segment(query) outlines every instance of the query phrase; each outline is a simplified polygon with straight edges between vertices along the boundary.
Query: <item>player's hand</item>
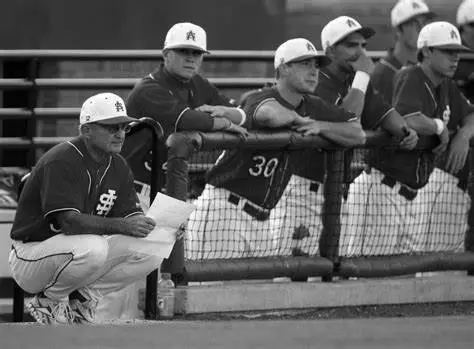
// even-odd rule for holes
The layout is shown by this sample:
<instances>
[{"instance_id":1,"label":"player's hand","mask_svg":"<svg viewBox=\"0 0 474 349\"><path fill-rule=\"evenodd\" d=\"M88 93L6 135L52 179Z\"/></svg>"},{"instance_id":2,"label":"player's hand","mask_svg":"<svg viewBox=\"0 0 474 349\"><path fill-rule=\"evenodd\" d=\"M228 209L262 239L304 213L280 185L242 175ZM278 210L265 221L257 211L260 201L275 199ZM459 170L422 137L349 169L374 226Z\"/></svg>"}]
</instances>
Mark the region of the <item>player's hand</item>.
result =
<instances>
[{"instance_id":1,"label":"player's hand","mask_svg":"<svg viewBox=\"0 0 474 349\"><path fill-rule=\"evenodd\" d=\"M405 117L406 122L411 128L415 129L418 134L423 135L432 135L436 134L436 129L437 131L436 125L433 119L428 117L422 113L418 112Z\"/></svg>"},{"instance_id":2,"label":"player's hand","mask_svg":"<svg viewBox=\"0 0 474 349\"><path fill-rule=\"evenodd\" d=\"M438 136L440 141L440 144L431 151L438 156L439 156L445 152L448 146L449 142L449 132L447 128L448 127L445 127L442 133Z\"/></svg>"},{"instance_id":3,"label":"player's hand","mask_svg":"<svg viewBox=\"0 0 474 349\"><path fill-rule=\"evenodd\" d=\"M310 120L313 122L300 125L296 125L292 127L293 129L294 130L306 136L309 135L317 135L321 133L322 129L320 123L317 122L313 120Z\"/></svg>"},{"instance_id":4,"label":"player's hand","mask_svg":"<svg viewBox=\"0 0 474 349\"><path fill-rule=\"evenodd\" d=\"M236 134L240 136L242 138L246 140L249 134L248 130L241 126L231 123L230 125L223 130L224 131Z\"/></svg>"},{"instance_id":5,"label":"player's hand","mask_svg":"<svg viewBox=\"0 0 474 349\"><path fill-rule=\"evenodd\" d=\"M227 117L229 114L229 109L235 109L225 106L220 106L222 105L215 106L204 104L194 109L198 111L209 113L211 116L216 117Z\"/></svg>"},{"instance_id":6,"label":"player's hand","mask_svg":"<svg viewBox=\"0 0 474 349\"><path fill-rule=\"evenodd\" d=\"M406 150L411 150L415 148L417 144L418 140L418 136L415 130L408 128L404 127L405 137L400 141L399 145L401 149Z\"/></svg>"},{"instance_id":7,"label":"player's hand","mask_svg":"<svg viewBox=\"0 0 474 349\"><path fill-rule=\"evenodd\" d=\"M369 58L364 50L363 52L359 57L358 59L349 63L355 71L361 71L365 72L370 75L374 72L375 65L373 61L370 57Z\"/></svg>"},{"instance_id":8,"label":"player's hand","mask_svg":"<svg viewBox=\"0 0 474 349\"><path fill-rule=\"evenodd\" d=\"M468 154L470 146L470 139L468 135L462 131L458 131L454 137L449 147L445 168L452 174L456 174L464 167Z\"/></svg>"},{"instance_id":9,"label":"player's hand","mask_svg":"<svg viewBox=\"0 0 474 349\"><path fill-rule=\"evenodd\" d=\"M304 117L297 114L293 122L293 128L295 129L299 126L308 125L313 123L315 121L309 117Z\"/></svg>"},{"instance_id":10,"label":"player's hand","mask_svg":"<svg viewBox=\"0 0 474 349\"><path fill-rule=\"evenodd\" d=\"M125 235L132 236L142 238L147 236L152 231L156 224L155 220L149 217L139 214L141 215L134 215L124 219L126 220L127 226L126 232L123 234Z\"/></svg>"}]
</instances>

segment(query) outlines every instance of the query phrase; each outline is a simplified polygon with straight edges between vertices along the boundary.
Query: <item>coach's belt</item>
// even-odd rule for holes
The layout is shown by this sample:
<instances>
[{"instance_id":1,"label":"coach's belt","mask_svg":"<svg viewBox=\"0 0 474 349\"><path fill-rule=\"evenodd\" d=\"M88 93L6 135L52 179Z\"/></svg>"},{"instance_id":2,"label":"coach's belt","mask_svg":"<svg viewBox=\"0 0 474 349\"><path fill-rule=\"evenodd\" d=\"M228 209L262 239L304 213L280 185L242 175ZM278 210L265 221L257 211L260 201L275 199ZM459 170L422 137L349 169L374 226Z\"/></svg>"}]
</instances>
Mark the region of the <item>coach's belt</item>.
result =
<instances>
[{"instance_id":1,"label":"coach's belt","mask_svg":"<svg viewBox=\"0 0 474 349\"><path fill-rule=\"evenodd\" d=\"M417 195L417 190L407 187L407 186L400 183L400 190L399 188L398 194L404 197L408 200L411 201L415 199ZM382 184L386 185L391 188L393 188L397 183L397 181L393 178L388 176L384 176L381 182Z\"/></svg>"},{"instance_id":2,"label":"coach's belt","mask_svg":"<svg viewBox=\"0 0 474 349\"><path fill-rule=\"evenodd\" d=\"M254 205L236 195L231 193L228 198L229 202L236 206L238 206L242 199L245 203L242 208L242 210L257 220L262 221L264 221L268 219L270 212Z\"/></svg>"}]
</instances>

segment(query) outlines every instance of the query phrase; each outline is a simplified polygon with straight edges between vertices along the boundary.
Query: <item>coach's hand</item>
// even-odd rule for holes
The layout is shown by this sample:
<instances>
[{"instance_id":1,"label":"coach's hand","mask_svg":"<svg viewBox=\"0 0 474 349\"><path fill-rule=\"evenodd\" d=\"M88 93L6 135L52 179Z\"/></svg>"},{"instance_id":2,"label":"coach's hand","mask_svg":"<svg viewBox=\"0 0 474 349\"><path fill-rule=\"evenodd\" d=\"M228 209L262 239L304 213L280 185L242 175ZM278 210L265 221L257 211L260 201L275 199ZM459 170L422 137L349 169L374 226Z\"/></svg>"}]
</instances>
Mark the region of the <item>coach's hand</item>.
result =
<instances>
[{"instance_id":1,"label":"coach's hand","mask_svg":"<svg viewBox=\"0 0 474 349\"><path fill-rule=\"evenodd\" d=\"M216 106L204 104L194 109L197 111L209 113L211 116L216 117L227 117L229 114L230 110L234 110L236 108L219 105Z\"/></svg>"},{"instance_id":2,"label":"coach's hand","mask_svg":"<svg viewBox=\"0 0 474 349\"><path fill-rule=\"evenodd\" d=\"M442 133L438 136L440 141L440 144L431 151L438 156L439 156L445 152L448 146L449 142L449 132L447 128L445 127Z\"/></svg>"},{"instance_id":3,"label":"coach's hand","mask_svg":"<svg viewBox=\"0 0 474 349\"><path fill-rule=\"evenodd\" d=\"M454 174L458 173L464 166L467 158L470 146L470 140L469 135L461 130L456 133L449 147L445 168L451 173Z\"/></svg>"},{"instance_id":4,"label":"coach's hand","mask_svg":"<svg viewBox=\"0 0 474 349\"><path fill-rule=\"evenodd\" d=\"M309 135L317 135L321 133L321 124L315 120L311 120L311 122L299 125L295 125L291 128L296 131L306 136Z\"/></svg>"},{"instance_id":5,"label":"coach's hand","mask_svg":"<svg viewBox=\"0 0 474 349\"><path fill-rule=\"evenodd\" d=\"M406 136L400 141L399 145L401 149L407 150L411 150L415 148L417 144L418 140L418 136L416 132L416 131L410 128L405 128Z\"/></svg>"},{"instance_id":6,"label":"coach's hand","mask_svg":"<svg viewBox=\"0 0 474 349\"><path fill-rule=\"evenodd\" d=\"M142 238L147 236L152 231L156 224L155 220L149 217L139 214L140 215L135 215L125 218L125 220L128 226L124 235L138 237Z\"/></svg>"}]
</instances>

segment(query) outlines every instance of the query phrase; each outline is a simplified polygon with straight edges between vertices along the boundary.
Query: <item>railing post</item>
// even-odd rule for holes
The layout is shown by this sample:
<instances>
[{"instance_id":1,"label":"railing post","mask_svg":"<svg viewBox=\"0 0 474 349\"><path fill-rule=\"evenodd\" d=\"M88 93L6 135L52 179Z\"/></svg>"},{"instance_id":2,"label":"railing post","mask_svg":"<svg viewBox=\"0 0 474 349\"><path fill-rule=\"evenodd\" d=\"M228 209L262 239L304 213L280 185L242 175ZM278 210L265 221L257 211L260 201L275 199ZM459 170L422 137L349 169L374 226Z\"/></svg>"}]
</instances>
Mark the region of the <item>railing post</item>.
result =
<instances>
[{"instance_id":1,"label":"railing post","mask_svg":"<svg viewBox=\"0 0 474 349\"><path fill-rule=\"evenodd\" d=\"M188 161L195 150L199 148L200 140L198 133L191 133L177 133L173 134L167 139L166 143L168 150L168 155L166 169L166 194L182 201L186 201L188 197L189 181L189 170ZM187 283L185 272L185 252L183 239L176 242L168 260L165 260L162 266L162 271L170 272L176 285L183 285Z\"/></svg>"},{"instance_id":2,"label":"railing post","mask_svg":"<svg viewBox=\"0 0 474 349\"><path fill-rule=\"evenodd\" d=\"M32 112L32 118L27 122L26 137L31 141L28 151L26 160L28 168L32 168L36 162L36 148L33 139L36 135L36 127L37 123L34 111L38 104L38 89L36 84L36 80L39 75L39 60L36 58L31 58L28 63L28 73L27 80L32 82L33 86L28 92L27 101L27 109Z\"/></svg>"}]
</instances>

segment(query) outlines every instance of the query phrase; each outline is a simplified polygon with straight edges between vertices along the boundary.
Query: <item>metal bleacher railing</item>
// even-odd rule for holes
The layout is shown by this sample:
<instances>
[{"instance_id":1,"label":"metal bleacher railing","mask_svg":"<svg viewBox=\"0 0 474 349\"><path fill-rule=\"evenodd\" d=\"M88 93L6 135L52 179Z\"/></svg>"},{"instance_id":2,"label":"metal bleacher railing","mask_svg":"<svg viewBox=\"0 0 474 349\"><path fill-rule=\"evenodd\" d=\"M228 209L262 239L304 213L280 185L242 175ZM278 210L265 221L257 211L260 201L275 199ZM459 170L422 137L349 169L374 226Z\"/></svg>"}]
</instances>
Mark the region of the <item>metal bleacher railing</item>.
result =
<instances>
[{"instance_id":1,"label":"metal bleacher railing","mask_svg":"<svg viewBox=\"0 0 474 349\"><path fill-rule=\"evenodd\" d=\"M330 203L331 193L340 190L341 177L337 175L338 151L329 151L329 168L335 166L326 179L328 188L325 192L326 205L323 223L325 227L319 240L320 256L275 256L279 258L193 259L185 257L185 242L179 241L169 261L173 274L181 274L177 280L192 281L269 278L283 276L320 276L329 281L332 276L353 277L387 276L407 273L437 270L474 270L474 253L438 253L434 255L386 256L373 259L363 257L340 259L338 252L340 224L334 217L339 217L341 209L337 202ZM29 94L28 103L22 108L0 108L0 119L66 119L77 118L80 108L37 108L38 91L48 89L98 89L131 89L138 79L110 78L71 79L61 78L41 78L38 74L41 61L115 61L160 60L162 51L154 50L128 51L124 50L108 51L104 50L58 51L52 50L10 51L0 50L0 60L28 60L29 74L22 79L0 79L0 90L26 90ZM168 151L166 193L181 200L188 200L190 166L188 161L195 153L224 149L258 147L284 148L289 146L296 149L308 147L323 148L330 145L317 137L301 137L294 133L274 135L270 139L263 134L253 133L245 143L233 136L218 132L210 134L196 133L177 133L168 138L166 146ZM0 148L26 148L31 150L29 167L34 165L34 153L37 148L47 148L66 139L62 137L38 137L31 128L27 137L0 138ZM273 51L214 51L204 60L213 61L263 62L271 64L273 58ZM230 77L209 79L224 93L229 88L251 89L258 88L274 79L270 77L260 78L240 78ZM369 133L367 147L380 146L388 141L382 134ZM383 56L384 52L369 52L374 61Z\"/></svg>"}]
</instances>

